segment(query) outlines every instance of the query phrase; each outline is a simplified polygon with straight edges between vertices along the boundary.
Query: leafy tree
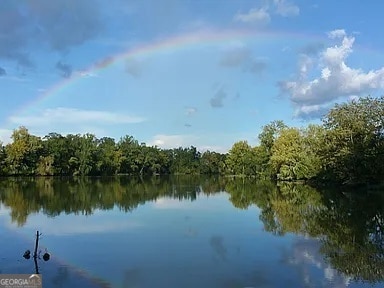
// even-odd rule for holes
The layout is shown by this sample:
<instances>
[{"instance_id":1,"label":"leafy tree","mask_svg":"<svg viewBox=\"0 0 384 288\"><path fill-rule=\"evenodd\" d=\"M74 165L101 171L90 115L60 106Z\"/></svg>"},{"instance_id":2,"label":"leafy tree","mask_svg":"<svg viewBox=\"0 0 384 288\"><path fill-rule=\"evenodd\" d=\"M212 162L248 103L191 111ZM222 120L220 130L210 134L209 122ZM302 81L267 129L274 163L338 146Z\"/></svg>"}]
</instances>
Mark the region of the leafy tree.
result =
<instances>
[{"instance_id":1,"label":"leafy tree","mask_svg":"<svg viewBox=\"0 0 384 288\"><path fill-rule=\"evenodd\" d=\"M76 135L70 135L72 134L66 136L69 146L69 153L70 157L68 161L70 173L75 176L83 175L94 175L97 171L96 167L97 159L97 146L98 142L96 137L92 134Z\"/></svg>"},{"instance_id":2,"label":"leafy tree","mask_svg":"<svg viewBox=\"0 0 384 288\"><path fill-rule=\"evenodd\" d=\"M45 156L49 156L53 157L53 173L56 175L68 175L72 174L70 170L69 160L74 154L76 150L72 142L73 136L64 137L60 134L56 133L50 133L44 137L43 145L44 143Z\"/></svg>"},{"instance_id":3,"label":"leafy tree","mask_svg":"<svg viewBox=\"0 0 384 288\"><path fill-rule=\"evenodd\" d=\"M217 152L206 151L201 155L200 164L200 173L203 174L212 174L210 175L216 174L220 174L224 173L224 168L225 170L224 163L225 157L224 155Z\"/></svg>"},{"instance_id":4,"label":"leafy tree","mask_svg":"<svg viewBox=\"0 0 384 288\"><path fill-rule=\"evenodd\" d=\"M263 156L258 158L264 162L260 163L264 170L264 174L268 175L273 176L270 165L269 161L272 154L272 149L275 141L283 129L287 128L286 124L280 120L276 120L262 127L262 131L258 136L260 143L260 147L258 153Z\"/></svg>"},{"instance_id":5,"label":"leafy tree","mask_svg":"<svg viewBox=\"0 0 384 288\"><path fill-rule=\"evenodd\" d=\"M11 137L13 142L9 144L5 147L6 159L6 164L8 169L8 173L14 175L21 175L19 174L31 175L35 173L40 156L43 148L41 139L38 137L30 134L27 128L21 127L15 130L14 130Z\"/></svg>"},{"instance_id":6,"label":"leafy tree","mask_svg":"<svg viewBox=\"0 0 384 288\"><path fill-rule=\"evenodd\" d=\"M199 168L200 160L201 155L197 148L193 146L188 148L184 148L180 147L175 149L172 149L171 154L171 165L170 169L173 174L200 174Z\"/></svg>"},{"instance_id":7,"label":"leafy tree","mask_svg":"<svg viewBox=\"0 0 384 288\"><path fill-rule=\"evenodd\" d=\"M6 162L5 164L6 156L5 151L5 147L4 147L2 142L0 140L0 175L4 175L6 173L5 168Z\"/></svg>"},{"instance_id":8,"label":"leafy tree","mask_svg":"<svg viewBox=\"0 0 384 288\"><path fill-rule=\"evenodd\" d=\"M258 137L260 142L260 146L266 149L267 153L270 154L275 140L276 140L282 130L287 128L286 124L282 121L280 120L276 120L262 127L262 131L259 135Z\"/></svg>"},{"instance_id":9,"label":"leafy tree","mask_svg":"<svg viewBox=\"0 0 384 288\"><path fill-rule=\"evenodd\" d=\"M113 175L117 174L120 169L123 159L122 151L118 149L114 139L109 137L102 137L98 142L96 156L97 154L97 164L96 162L97 169L97 173L103 175Z\"/></svg>"},{"instance_id":10,"label":"leafy tree","mask_svg":"<svg viewBox=\"0 0 384 288\"><path fill-rule=\"evenodd\" d=\"M240 141L233 144L232 148L230 149L226 158L226 162L227 168L232 175L248 175L253 172L249 169L252 159L252 150L250 146L247 141Z\"/></svg>"},{"instance_id":11,"label":"leafy tree","mask_svg":"<svg viewBox=\"0 0 384 288\"><path fill-rule=\"evenodd\" d=\"M53 167L54 161L54 157L51 155L47 156L40 156L39 160L37 165L36 174L42 176L50 176L54 175L54 165Z\"/></svg>"},{"instance_id":12,"label":"leafy tree","mask_svg":"<svg viewBox=\"0 0 384 288\"><path fill-rule=\"evenodd\" d=\"M325 117L323 120L326 133L323 148L320 152L325 171L329 177L345 182L368 182L380 180L384 174L384 97L376 98L368 97L342 104L336 104Z\"/></svg>"},{"instance_id":13,"label":"leafy tree","mask_svg":"<svg viewBox=\"0 0 384 288\"><path fill-rule=\"evenodd\" d=\"M137 140L132 137L133 136L126 135L120 139L117 145L120 152L122 156L121 161L120 172L125 174L129 174L133 173L138 172L138 168L136 159L140 146Z\"/></svg>"},{"instance_id":14,"label":"leafy tree","mask_svg":"<svg viewBox=\"0 0 384 288\"><path fill-rule=\"evenodd\" d=\"M281 131L279 137L276 139L272 148L272 154L270 160L273 173L277 176L278 179L287 180L309 179L317 176L320 170L320 159L312 150L312 136L311 131L307 132L308 136L304 137L301 132L301 131L296 128L288 128Z\"/></svg>"}]
</instances>

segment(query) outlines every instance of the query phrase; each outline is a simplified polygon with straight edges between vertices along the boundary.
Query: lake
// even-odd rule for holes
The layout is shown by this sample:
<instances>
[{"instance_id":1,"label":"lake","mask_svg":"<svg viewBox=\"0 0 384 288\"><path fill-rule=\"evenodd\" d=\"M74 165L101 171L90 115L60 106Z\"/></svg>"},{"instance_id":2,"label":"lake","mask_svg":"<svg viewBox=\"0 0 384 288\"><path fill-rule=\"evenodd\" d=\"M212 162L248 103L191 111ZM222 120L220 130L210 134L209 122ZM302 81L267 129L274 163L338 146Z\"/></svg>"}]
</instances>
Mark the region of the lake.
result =
<instances>
[{"instance_id":1,"label":"lake","mask_svg":"<svg viewBox=\"0 0 384 288\"><path fill-rule=\"evenodd\" d=\"M271 182L240 179L191 177L162 177L145 179L125 177L103 178L8 178L0 180L0 273L35 273L37 268L43 277L43 287L212 287L384 287L384 191L345 191L338 189L330 191L320 191L308 186L290 183L275 184ZM24 250L33 250L36 230L42 233L40 240L41 255L47 251L52 256L48 262L38 258L36 267L32 258L28 260L23 258Z\"/></svg>"}]
</instances>

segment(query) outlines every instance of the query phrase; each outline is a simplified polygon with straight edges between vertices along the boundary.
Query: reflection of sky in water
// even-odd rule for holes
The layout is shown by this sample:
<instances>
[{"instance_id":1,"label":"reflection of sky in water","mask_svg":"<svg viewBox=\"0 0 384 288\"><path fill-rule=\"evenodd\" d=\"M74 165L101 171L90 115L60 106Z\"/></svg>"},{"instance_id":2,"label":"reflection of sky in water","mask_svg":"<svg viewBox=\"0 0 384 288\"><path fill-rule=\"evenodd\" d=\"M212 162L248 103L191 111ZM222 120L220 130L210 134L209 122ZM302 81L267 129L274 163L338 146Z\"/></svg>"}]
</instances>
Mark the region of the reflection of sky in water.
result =
<instances>
[{"instance_id":1,"label":"reflection of sky in water","mask_svg":"<svg viewBox=\"0 0 384 288\"><path fill-rule=\"evenodd\" d=\"M294 267L295 267L297 275L302 279L302 283L307 287L349 287L351 283L350 278L343 275L326 263L324 261L323 257L319 251L321 245L320 241L313 239L297 238L289 249L283 256L284 262Z\"/></svg>"},{"instance_id":2,"label":"reflection of sky in water","mask_svg":"<svg viewBox=\"0 0 384 288\"><path fill-rule=\"evenodd\" d=\"M0 271L12 273L21 272L30 273L33 267L32 262L23 261L21 256L24 250L33 245L33 236L36 230L41 230L44 235L40 243L52 253L52 261L42 264L42 271L49 280L53 287L60 287L59 283L66 283L63 287L86 287L91 283L97 287L103 287L93 280L84 283L84 279L101 278L113 287L345 287L353 287L349 280L327 265L319 252L319 241L312 239L306 239L292 235L277 237L263 230L263 225L259 220L259 209L253 206L247 210L238 210L231 205L225 192L210 197L200 196L194 201L163 198L142 205L132 212L125 213L116 208L108 211L97 210L92 216L76 215L62 215L52 218L39 214L31 215L25 225L20 229L10 222L9 211L0 206L0 222L2 233L0 244L9 247L8 251L0 260Z\"/></svg>"}]
</instances>

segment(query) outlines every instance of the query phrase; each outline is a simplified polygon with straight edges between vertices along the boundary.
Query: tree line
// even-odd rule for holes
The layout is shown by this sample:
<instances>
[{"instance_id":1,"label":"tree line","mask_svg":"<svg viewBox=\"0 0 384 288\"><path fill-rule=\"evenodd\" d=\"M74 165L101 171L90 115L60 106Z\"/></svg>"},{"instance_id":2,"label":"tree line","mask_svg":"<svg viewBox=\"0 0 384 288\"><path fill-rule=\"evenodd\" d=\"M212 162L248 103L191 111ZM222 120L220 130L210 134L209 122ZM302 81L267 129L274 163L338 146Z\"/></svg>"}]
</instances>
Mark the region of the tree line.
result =
<instances>
[{"instance_id":1,"label":"tree line","mask_svg":"<svg viewBox=\"0 0 384 288\"><path fill-rule=\"evenodd\" d=\"M71 176L88 175L108 175L127 174L131 175L166 174L207 174L238 175L281 180L313 180L346 183L368 183L380 181L384 175L384 97L375 98L368 97L336 105L324 116L320 125L311 124L300 128L287 126L283 121L278 120L265 125L258 136L259 144L253 147L246 141L235 142L227 154L210 151L201 152L194 146L165 149L140 143L131 136L127 135L117 140L107 137L99 139L94 134L69 134L65 136L57 133L51 133L42 138L31 134L26 127L20 127L12 132L12 142L4 146L0 142L0 175L67 175Z\"/></svg>"}]
</instances>

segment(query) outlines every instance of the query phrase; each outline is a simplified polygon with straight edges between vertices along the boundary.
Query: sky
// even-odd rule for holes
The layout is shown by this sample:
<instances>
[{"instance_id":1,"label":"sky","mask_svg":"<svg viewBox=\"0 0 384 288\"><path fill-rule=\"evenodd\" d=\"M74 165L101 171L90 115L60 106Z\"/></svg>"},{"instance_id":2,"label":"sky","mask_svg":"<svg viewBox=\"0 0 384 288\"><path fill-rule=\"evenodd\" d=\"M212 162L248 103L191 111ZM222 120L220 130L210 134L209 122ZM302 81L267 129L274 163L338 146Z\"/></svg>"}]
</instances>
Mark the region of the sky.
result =
<instances>
[{"instance_id":1,"label":"sky","mask_svg":"<svg viewBox=\"0 0 384 288\"><path fill-rule=\"evenodd\" d=\"M237 141L246 140L251 146L259 144L257 137L263 126L274 120L282 120L290 126L302 127L312 123L320 123L322 116L335 104L367 96L381 97L384 86L384 39L382 35L384 1L371 1L368 5L359 0L235 0L54 0L1 0L0 8L0 141L9 144L11 132L21 126L27 127L31 133L42 137L51 132L65 134L92 133L99 137L113 137L118 141L122 136L131 135L140 142L164 148L196 146L200 151L211 150L225 153Z\"/></svg>"}]
</instances>

